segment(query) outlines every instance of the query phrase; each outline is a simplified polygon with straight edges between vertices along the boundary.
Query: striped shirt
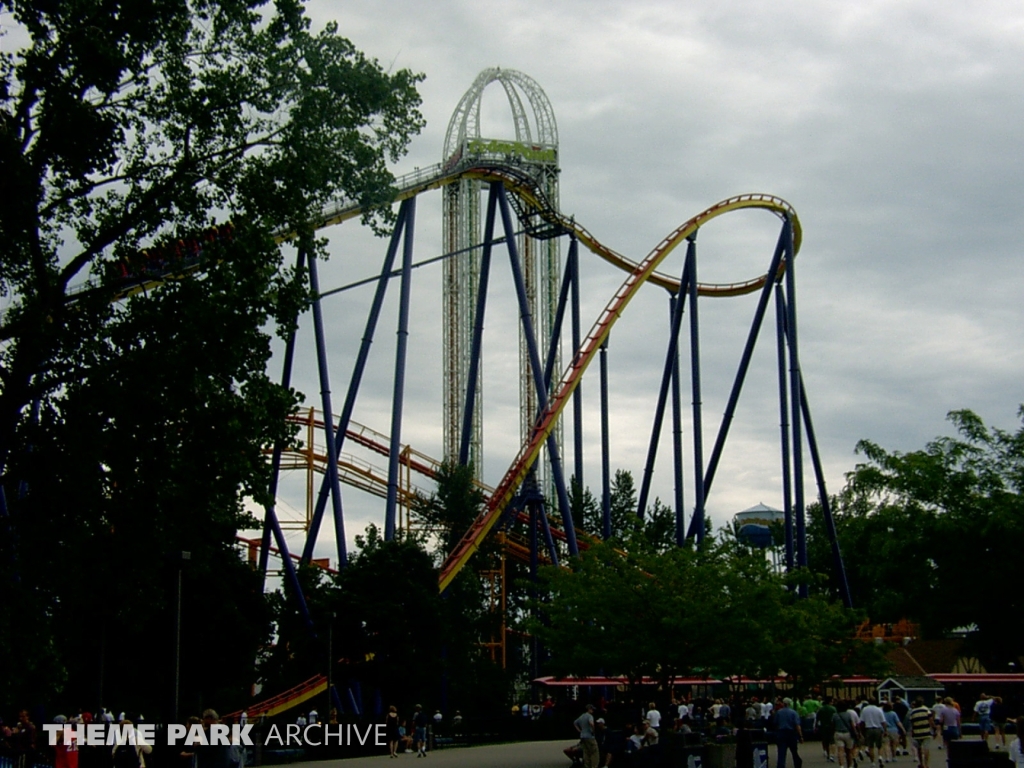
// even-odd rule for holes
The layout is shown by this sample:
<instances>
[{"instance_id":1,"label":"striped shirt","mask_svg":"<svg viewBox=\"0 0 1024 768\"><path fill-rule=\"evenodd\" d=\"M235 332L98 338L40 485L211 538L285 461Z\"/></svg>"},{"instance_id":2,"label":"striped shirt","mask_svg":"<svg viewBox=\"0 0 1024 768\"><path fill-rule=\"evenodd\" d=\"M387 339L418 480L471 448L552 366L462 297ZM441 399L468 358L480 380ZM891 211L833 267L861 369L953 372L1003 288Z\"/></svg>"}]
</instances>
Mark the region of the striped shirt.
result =
<instances>
[{"instance_id":1,"label":"striped shirt","mask_svg":"<svg viewBox=\"0 0 1024 768\"><path fill-rule=\"evenodd\" d=\"M926 707L922 706L913 709L909 712L907 718L912 738L920 740L928 738L931 734L931 727L929 722L932 712Z\"/></svg>"}]
</instances>

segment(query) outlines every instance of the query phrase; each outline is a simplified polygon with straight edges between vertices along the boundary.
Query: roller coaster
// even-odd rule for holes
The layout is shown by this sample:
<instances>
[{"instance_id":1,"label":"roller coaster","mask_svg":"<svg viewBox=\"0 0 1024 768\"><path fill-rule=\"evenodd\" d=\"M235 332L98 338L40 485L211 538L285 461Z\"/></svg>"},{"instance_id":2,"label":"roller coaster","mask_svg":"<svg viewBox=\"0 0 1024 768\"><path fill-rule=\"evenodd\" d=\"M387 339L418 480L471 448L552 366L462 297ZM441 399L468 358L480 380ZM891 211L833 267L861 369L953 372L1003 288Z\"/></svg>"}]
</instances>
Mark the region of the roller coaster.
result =
<instances>
[{"instance_id":1,"label":"roller coaster","mask_svg":"<svg viewBox=\"0 0 1024 768\"><path fill-rule=\"evenodd\" d=\"M432 480L441 463L401 443L416 200L435 190L486 197L486 212L481 218L477 201L449 208L446 264L471 255L470 266L446 272L446 281L459 296L458 319L446 332L446 355L459 359L457 376L446 368L445 459L466 464L480 452L479 373L492 253L497 244L507 250L518 305L527 426L518 452L493 488L483 486L486 506L447 557L440 570L439 588L445 591L487 538L501 530L508 552L532 564L578 555L588 538L573 525L561 457L561 419L572 402L576 476L582 476L581 381L592 362L598 360L601 399L602 537L611 534L607 342L614 325L645 286L664 288L670 296L671 326L636 514L645 515L663 422L672 402L675 544L705 537L705 503L716 475L750 363L770 303L775 308L783 511L785 515L785 562L788 570L807 566L804 478L804 441L812 462L826 531L830 539L837 591L848 606L850 598L799 361L795 269L803 232L795 209L785 200L765 193L731 196L688 219L663 238L645 257L636 261L612 249L559 208L556 185L557 137L552 110L539 86L520 72L496 69L483 71L455 110L442 162L396 179L394 202L399 206L343 405L336 417L331 401L322 300L316 259L291 232L280 232L279 241L297 239L296 263L309 277L321 399L320 410L308 409L293 418L307 434L300 450L279 443L271 452L273 498L277 494L280 471L294 467L307 471L306 536L301 557L291 555L275 505L266 506L261 539L246 543L265 575L271 554L277 555L309 621L294 564L311 562L324 516L330 503L339 569L347 565L342 483L384 498L384 536L393 539L417 492L411 475ZM705 462L698 299L757 295L757 303L713 447ZM740 282L712 283L698 280L696 239L704 224L740 210L762 210L778 218L781 228L766 270ZM353 412L388 286L397 278L400 292L391 425L386 435L353 422ZM626 277L584 335L580 321L580 246L623 272ZM123 294L201 269L200 248L162 247L137 276L122 268ZM692 410L692 515L684 525L680 340L684 313L688 314ZM500 82L512 106L516 140L487 139L479 133L480 96L489 83ZM521 251L568 240L565 272L545 289L529 283ZM357 202L341 199L327 206L310 226L312 231L354 220L364 212ZM343 453L346 443L359 445L387 461L387 471ZM658 271L670 253L686 244L681 276ZM281 382L290 386L296 345L294 332L286 343ZM544 271L555 274L558 252L548 245ZM545 452L551 483L538 482L538 467ZM557 372L566 334L571 337L565 365ZM534 109L535 127L532 133L523 100ZM458 354L451 355L449 338L460 338ZM546 305L538 307L537 293L546 295ZM572 333L562 333L569 313ZM322 476L318 494L314 492L315 476ZM218 230L203 237L226 236Z\"/></svg>"},{"instance_id":2,"label":"roller coaster","mask_svg":"<svg viewBox=\"0 0 1024 768\"><path fill-rule=\"evenodd\" d=\"M838 591L848 605L850 600L798 357L795 264L803 232L792 205L770 194L746 194L726 199L691 217L661 240L642 260L633 260L605 245L573 218L562 213L550 192L551 141L532 140L516 88L534 82L521 73L486 69L461 102L452 123L477 120L477 136L461 131L442 162L396 180L395 201L399 208L343 407L337 419L306 415L306 429L323 431L322 450L313 455L311 433L300 465L309 471L305 546L300 561L310 561L328 502L332 505L339 568L346 563L341 485L345 482L385 498L384 538L392 538L412 495L410 472L432 479L439 463L401 444L401 435L413 236L417 197L435 190L451 190L474 184L487 195L482 237L458 250L478 254L471 294L473 298L466 371L458 378L463 395L447 409L461 411L457 420L446 413L446 422L460 423L458 461L466 464L473 452L483 324L493 246L506 246L517 296L527 365L523 368L537 400L520 449L495 487L486 489L486 507L447 557L440 571L439 588L444 591L496 528L508 532L521 522L529 526L529 537L513 536L511 550L538 563L538 529L547 545L547 560L558 563L560 552L576 556L582 539L572 524L556 432L569 402L578 402L578 386L591 363L599 359L602 415L603 534L610 533L606 342L614 325L645 284L665 288L672 300L671 329L637 512L642 517L647 505L658 444L669 399L676 428L674 444L676 542L705 536L704 511L763 320L775 297L783 494L786 523L786 566L791 569L807 565L803 458L805 437L815 473L826 530L830 536ZM757 293L757 305L713 449L705 464L702 428L698 298L731 297ZM781 220L780 232L766 271L739 282L715 283L698 281L695 240L702 225L729 213L751 209L767 211ZM401 284L391 429L387 436L354 424L351 416L389 281L398 277ZM570 245L565 271L549 316L544 359L533 320L537 311L523 273L520 251L524 236L542 241L566 238ZM579 245L625 273L625 278L585 336L579 330ZM683 525L679 339L686 302L690 303L690 366L693 407L693 510L688 528ZM479 95L490 82L500 82L508 94L516 125L516 141L488 140L479 137ZM300 248L297 263L308 266L321 391L330 393L316 261ZM548 516L544 496L533 476L544 448L549 456L559 523ZM274 507L267 507L260 556L260 568L265 572L272 539L283 554L288 550ZM318 229L352 220L364 212L356 202L341 199L326 208L312 226ZM358 465L341 452L346 441L356 442L388 460L387 473ZM571 352L557 379L554 375L567 310L573 318ZM670 253L685 243L684 270L679 278L657 271ZM282 382L290 382L294 337L287 346ZM324 475L315 506L312 502L313 465ZM275 480L283 466L284 446L276 446L272 458ZM578 470L582 443L578 411L574 423ZM333 414L329 393L324 395L320 414ZM285 573L296 585L291 558L285 556ZM539 86L525 95L537 111ZM543 111L537 123L553 122L553 115ZM457 442L445 436L449 455ZM498 238L495 229L499 216L504 233ZM401 245L401 267L394 265Z\"/></svg>"}]
</instances>

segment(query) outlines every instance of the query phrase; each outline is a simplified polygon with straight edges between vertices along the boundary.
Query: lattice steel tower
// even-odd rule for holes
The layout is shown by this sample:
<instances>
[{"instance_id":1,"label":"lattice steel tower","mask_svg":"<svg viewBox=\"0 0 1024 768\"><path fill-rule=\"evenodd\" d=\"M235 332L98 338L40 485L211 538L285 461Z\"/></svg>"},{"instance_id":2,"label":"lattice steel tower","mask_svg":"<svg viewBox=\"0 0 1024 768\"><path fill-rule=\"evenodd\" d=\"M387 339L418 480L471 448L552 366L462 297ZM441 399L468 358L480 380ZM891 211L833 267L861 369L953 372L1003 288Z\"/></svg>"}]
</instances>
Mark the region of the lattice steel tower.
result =
<instances>
[{"instance_id":1,"label":"lattice steel tower","mask_svg":"<svg viewBox=\"0 0 1024 768\"><path fill-rule=\"evenodd\" d=\"M535 80L518 71L490 68L480 73L460 101L450 121L445 140L443 160L446 167L475 162L500 161L505 164L515 164L534 177L551 205L558 206L558 139L554 112L546 95ZM445 459L458 459L479 279L480 249L483 227L482 182L464 179L445 188L443 203L445 253L459 252L443 262L444 343L444 423ZM557 303L562 268L558 238L539 239L523 234L517 239L542 362L547 356ZM481 104L485 88L497 81L506 93L516 137L503 139L481 136ZM524 338L520 330L520 438L526 437L537 414L537 401ZM481 377L478 378L470 457L479 478L482 468ZM555 498L548 481L547 460L540 462L540 485L549 499ZM556 359L555 378L561 369L560 359ZM555 437L561 447L561 427Z\"/></svg>"}]
</instances>

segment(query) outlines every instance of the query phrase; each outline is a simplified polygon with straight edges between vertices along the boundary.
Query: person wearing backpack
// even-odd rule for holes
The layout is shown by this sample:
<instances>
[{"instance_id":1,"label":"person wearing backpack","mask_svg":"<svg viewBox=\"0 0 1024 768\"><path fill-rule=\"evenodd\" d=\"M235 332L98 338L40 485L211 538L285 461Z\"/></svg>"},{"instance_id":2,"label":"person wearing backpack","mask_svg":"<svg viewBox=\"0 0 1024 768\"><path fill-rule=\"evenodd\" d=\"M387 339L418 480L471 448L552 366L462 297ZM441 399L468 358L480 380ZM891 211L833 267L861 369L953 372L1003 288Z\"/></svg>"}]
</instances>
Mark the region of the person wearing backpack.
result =
<instances>
[{"instance_id":1,"label":"person wearing backpack","mask_svg":"<svg viewBox=\"0 0 1024 768\"><path fill-rule=\"evenodd\" d=\"M145 742L134 728L133 722L125 717L117 726L107 726L119 728L124 738L119 740L127 743L115 744L112 751L113 768L147 768L144 755L151 754L152 746Z\"/></svg>"},{"instance_id":2,"label":"person wearing backpack","mask_svg":"<svg viewBox=\"0 0 1024 768\"><path fill-rule=\"evenodd\" d=\"M859 719L847 701L837 702L837 712L832 718L836 748L836 755L840 768L857 768L856 756L856 735Z\"/></svg>"}]
</instances>

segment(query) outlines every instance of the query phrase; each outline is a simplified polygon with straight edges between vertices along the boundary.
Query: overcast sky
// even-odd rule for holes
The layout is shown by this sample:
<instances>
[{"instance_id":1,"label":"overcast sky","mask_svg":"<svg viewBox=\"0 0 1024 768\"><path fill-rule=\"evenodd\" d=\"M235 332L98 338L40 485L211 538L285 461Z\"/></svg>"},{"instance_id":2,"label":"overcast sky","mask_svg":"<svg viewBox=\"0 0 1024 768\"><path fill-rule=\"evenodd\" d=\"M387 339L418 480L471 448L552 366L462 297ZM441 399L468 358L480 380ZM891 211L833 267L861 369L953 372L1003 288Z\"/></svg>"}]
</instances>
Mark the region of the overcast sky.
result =
<instances>
[{"instance_id":1,"label":"overcast sky","mask_svg":"<svg viewBox=\"0 0 1024 768\"><path fill-rule=\"evenodd\" d=\"M561 207L612 248L639 260L680 223L723 198L746 192L771 192L795 205L805 234L797 265L801 361L830 488L837 492L858 459L853 447L863 437L895 450L912 450L951 430L944 417L951 409L972 408L991 424L1015 430L1021 395L1024 278L1020 267L1024 105L1024 7L1015 2L617 2L318 0L308 7L316 27L335 20L342 34L386 68L409 68L427 76L420 89L427 125L395 175L440 161L447 121L479 71L495 66L520 70L539 82L553 105L559 129ZM611 334L612 464L641 476L667 337L667 294L651 285L631 305ZM757 502L782 506L773 325L767 325L707 508L716 525ZM495 264L485 343L485 480L498 481L518 449L517 345L507 261L502 250ZM416 270L403 443L441 457L440 267ZM700 302L706 445L712 445L757 299L752 296ZM725 216L708 225L698 237L699 271L703 281L742 280L765 271L778 233L778 219L755 210ZM325 300L335 411L340 409L373 288L359 288ZM382 432L388 432L396 318L393 285L354 418ZM379 271L386 244L349 223L328 231L332 254L320 282L328 290ZM625 276L585 251L582 260L585 329L589 327ZM585 380L586 485L600 492L596 365ZM418 199L416 259L441 253L440 196L435 192ZM356 490L346 490L348 539L372 521L382 524L383 503ZM484 132L493 138L514 137L505 97L496 83L485 93ZM296 385L319 407L311 324L304 321ZM654 490L666 502L673 497L666 430ZM303 507L302 479L285 478L283 510ZM693 504L688 387L686 413L686 506ZM683 248L663 268L678 275ZM328 528L318 551L333 557Z\"/></svg>"}]
</instances>

